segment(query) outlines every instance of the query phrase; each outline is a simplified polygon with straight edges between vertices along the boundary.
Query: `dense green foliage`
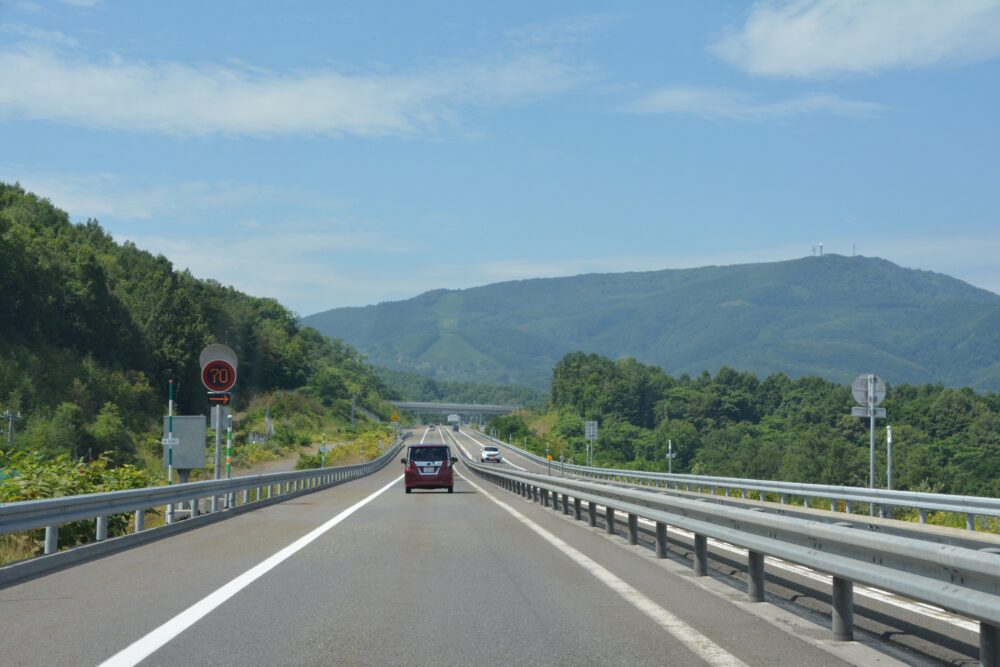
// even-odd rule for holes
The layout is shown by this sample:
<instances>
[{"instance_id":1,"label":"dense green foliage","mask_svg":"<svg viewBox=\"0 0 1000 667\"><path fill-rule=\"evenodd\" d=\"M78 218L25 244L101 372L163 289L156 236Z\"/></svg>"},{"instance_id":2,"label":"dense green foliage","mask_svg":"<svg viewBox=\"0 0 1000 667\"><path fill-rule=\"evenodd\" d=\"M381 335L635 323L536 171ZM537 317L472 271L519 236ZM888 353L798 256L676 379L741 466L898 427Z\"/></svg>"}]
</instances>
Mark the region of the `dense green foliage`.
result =
<instances>
[{"instance_id":1,"label":"dense green foliage","mask_svg":"<svg viewBox=\"0 0 1000 667\"><path fill-rule=\"evenodd\" d=\"M409 401L421 401L513 405L529 407L541 407L548 401L545 392L530 387L514 385L493 385L435 379L420 375L378 367L375 371L389 389L392 398Z\"/></svg>"},{"instance_id":2,"label":"dense green foliage","mask_svg":"<svg viewBox=\"0 0 1000 667\"><path fill-rule=\"evenodd\" d=\"M165 413L168 379L175 379L177 414L205 414L207 408L199 374L199 351L210 342L232 346L239 359L239 377L235 390L236 407L243 410L257 393L298 393L339 414L348 414L352 395L370 410L389 416L380 398L385 386L353 348L299 325L294 315L272 299L254 298L210 280L197 280L188 271L176 272L169 261L126 243L119 246L94 220L77 226L50 203L16 186L0 184L0 296L3 300L0 322L0 407L22 412L14 447L51 456L66 454L73 458L107 456L112 463L135 461L142 452L157 456L161 414Z\"/></svg>"},{"instance_id":3,"label":"dense green foliage","mask_svg":"<svg viewBox=\"0 0 1000 667\"><path fill-rule=\"evenodd\" d=\"M551 427L541 436L529 432L521 416L508 416L489 423L502 436L529 437L529 445L540 454L546 446L577 461L584 460L583 420L594 419L600 423L594 458L598 465L667 470L668 440L674 442L674 472L858 486L868 485L869 441L868 421L849 416L854 402L849 387L814 377L794 379L776 373L761 380L751 373L724 368L714 375L670 377L660 369L630 359L615 361L596 355L579 352L566 355L554 368ZM948 389L941 385L891 386L884 403L894 435L894 488L964 494L1000 496L1000 393L977 394L970 389ZM885 485L885 423L880 421L876 434L878 485Z\"/></svg>"},{"instance_id":4,"label":"dense green foliage","mask_svg":"<svg viewBox=\"0 0 1000 667\"><path fill-rule=\"evenodd\" d=\"M375 364L440 378L548 387L553 365L567 352L582 349L615 359L630 357L658 366L675 375L737 367L764 376L781 371L791 377L817 376L845 384L862 372L875 372L893 383L934 383L1000 392L1000 296L940 274L902 268L882 259L828 255L774 263L516 281L463 290L435 290L408 300L360 308L340 308L306 317L301 321L356 345Z\"/></svg>"}]
</instances>

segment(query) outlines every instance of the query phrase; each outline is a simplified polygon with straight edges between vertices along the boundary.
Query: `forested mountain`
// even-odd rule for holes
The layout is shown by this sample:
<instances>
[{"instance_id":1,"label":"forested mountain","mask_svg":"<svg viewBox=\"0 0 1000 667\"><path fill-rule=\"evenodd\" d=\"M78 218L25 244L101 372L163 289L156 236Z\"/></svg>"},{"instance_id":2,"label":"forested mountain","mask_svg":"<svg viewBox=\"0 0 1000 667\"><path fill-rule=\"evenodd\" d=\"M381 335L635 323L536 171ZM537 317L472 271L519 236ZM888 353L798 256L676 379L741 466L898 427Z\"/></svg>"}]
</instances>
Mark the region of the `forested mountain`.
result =
<instances>
[{"instance_id":1,"label":"forested mountain","mask_svg":"<svg viewBox=\"0 0 1000 667\"><path fill-rule=\"evenodd\" d=\"M239 355L238 383L234 389L238 406L245 405L256 392L297 389L329 405L361 389L371 409L380 410L378 395L385 387L355 349L299 325L292 313L273 300L251 297L214 282L195 279L189 272L176 272L169 261L128 244L117 245L95 220L77 226L51 204L13 184L0 184L0 406L20 414L17 444L55 453L107 452L116 460L130 460L138 438L156 433L166 406L168 378L176 380L178 412L190 414L206 413L205 394L199 378L199 352L209 343L225 343Z\"/></svg>"},{"instance_id":2,"label":"forested mountain","mask_svg":"<svg viewBox=\"0 0 1000 667\"><path fill-rule=\"evenodd\" d=\"M533 421L544 427L533 431L518 414L496 418L489 423L504 437L523 439L539 454L549 451L579 461L585 460L584 420L599 421L594 462L603 466L667 470L668 442L673 442L674 472L868 487L869 463L868 420L849 416L854 402L849 387L815 377L792 379L781 373L762 378L726 367L713 374L673 377L656 368L628 359L614 361L597 355L578 352L566 355L554 367L550 413ZM877 423L877 487L886 486L885 423L894 426L894 488L964 494L1000 496L1000 393L978 394L967 388L955 389L931 385L891 385L884 403L888 418Z\"/></svg>"},{"instance_id":3,"label":"forested mountain","mask_svg":"<svg viewBox=\"0 0 1000 667\"><path fill-rule=\"evenodd\" d=\"M435 290L408 300L358 308L339 308L303 318L302 322L356 346L375 364L441 378L548 386L553 365L566 353L580 349L612 358L634 358L674 374L696 374L729 366L763 375L779 372L795 377L815 375L845 384L862 372L874 372L894 383L940 382L948 386L968 386L978 390L1000 390L1000 296L938 273L903 268L882 259L828 255L774 263L514 281L461 290Z\"/></svg>"}]
</instances>

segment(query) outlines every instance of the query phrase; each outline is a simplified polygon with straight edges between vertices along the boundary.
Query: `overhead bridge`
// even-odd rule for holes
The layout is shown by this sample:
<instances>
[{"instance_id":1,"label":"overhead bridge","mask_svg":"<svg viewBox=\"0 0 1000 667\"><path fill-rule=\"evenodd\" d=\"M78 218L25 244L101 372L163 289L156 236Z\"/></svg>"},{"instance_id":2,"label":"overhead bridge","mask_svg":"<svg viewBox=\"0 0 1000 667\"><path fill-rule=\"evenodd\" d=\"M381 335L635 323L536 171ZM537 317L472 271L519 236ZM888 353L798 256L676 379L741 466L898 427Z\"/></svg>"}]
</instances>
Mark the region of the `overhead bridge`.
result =
<instances>
[{"instance_id":1,"label":"overhead bridge","mask_svg":"<svg viewBox=\"0 0 1000 667\"><path fill-rule=\"evenodd\" d=\"M390 401L397 409L425 413L436 413L474 414L479 415L488 414L499 415L512 413L522 407L518 405L465 404L460 403L420 402L402 401Z\"/></svg>"}]
</instances>

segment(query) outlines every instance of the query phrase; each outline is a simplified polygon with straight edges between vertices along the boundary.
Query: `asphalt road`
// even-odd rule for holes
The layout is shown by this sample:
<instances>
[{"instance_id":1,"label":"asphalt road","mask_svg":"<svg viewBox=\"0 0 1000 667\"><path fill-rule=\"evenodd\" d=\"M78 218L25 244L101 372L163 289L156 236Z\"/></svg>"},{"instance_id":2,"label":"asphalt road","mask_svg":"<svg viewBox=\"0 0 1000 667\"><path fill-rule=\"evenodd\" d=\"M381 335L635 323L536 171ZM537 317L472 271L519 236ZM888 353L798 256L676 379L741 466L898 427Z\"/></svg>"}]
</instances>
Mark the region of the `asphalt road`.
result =
<instances>
[{"instance_id":1,"label":"asphalt road","mask_svg":"<svg viewBox=\"0 0 1000 667\"><path fill-rule=\"evenodd\" d=\"M118 655L122 664L170 665L493 665L531 662L538 665L784 665L895 664L891 658L858 643L834 643L825 628L769 605L746 605L737 590L713 580L696 579L679 559L657 560L648 552L480 481L460 466L454 492L404 492L398 462L369 477L280 503L15 586L0 590L0 665L98 665ZM474 456L478 454L469 435L438 432L432 438L459 442Z\"/></svg>"}]
</instances>

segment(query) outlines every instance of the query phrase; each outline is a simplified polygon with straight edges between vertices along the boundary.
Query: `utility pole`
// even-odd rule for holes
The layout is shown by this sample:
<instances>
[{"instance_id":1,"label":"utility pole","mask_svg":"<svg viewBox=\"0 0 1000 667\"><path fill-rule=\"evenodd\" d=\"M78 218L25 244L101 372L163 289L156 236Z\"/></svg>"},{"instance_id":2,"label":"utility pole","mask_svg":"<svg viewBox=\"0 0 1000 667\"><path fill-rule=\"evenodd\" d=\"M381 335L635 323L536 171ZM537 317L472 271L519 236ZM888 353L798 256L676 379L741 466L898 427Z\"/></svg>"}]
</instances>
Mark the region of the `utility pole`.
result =
<instances>
[{"instance_id":1,"label":"utility pole","mask_svg":"<svg viewBox=\"0 0 1000 667\"><path fill-rule=\"evenodd\" d=\"M363 393L363 389L359 389L353 395L351 401L351 422L352 428L355 424L355 408L356 402L359 396Z\"/></svg>"}]
</instances>

